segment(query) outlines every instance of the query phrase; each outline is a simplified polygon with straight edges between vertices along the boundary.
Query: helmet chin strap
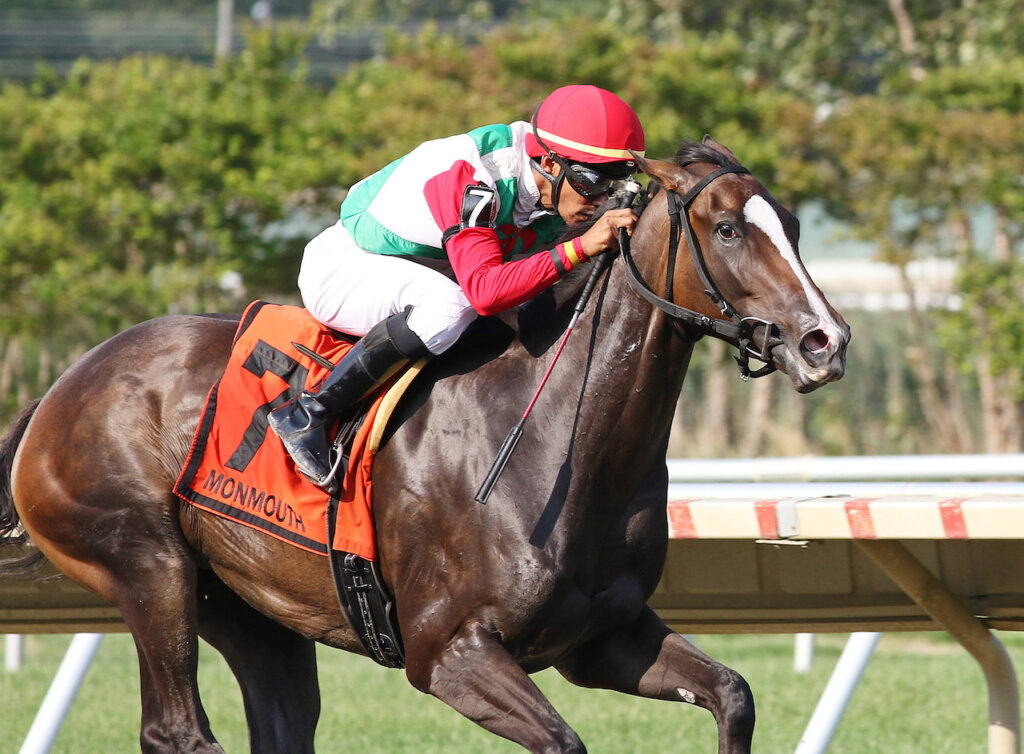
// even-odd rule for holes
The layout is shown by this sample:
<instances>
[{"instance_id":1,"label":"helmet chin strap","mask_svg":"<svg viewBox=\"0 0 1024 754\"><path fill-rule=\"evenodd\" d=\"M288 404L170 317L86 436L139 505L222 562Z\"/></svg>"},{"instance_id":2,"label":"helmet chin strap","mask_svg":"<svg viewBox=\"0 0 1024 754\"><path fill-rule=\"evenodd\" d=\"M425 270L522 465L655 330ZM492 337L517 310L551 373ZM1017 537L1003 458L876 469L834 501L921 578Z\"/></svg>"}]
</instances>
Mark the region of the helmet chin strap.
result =
<instances>
[{"instance_id":1,"label":"helmet chin strap","mask_svg":"<svg viewBox=\"0 0 1024 754\"><path fill-rule=\"evenodd\" d=\"M555 216L559 215L558 207L561 190L565 180L565 173L564 169L556 176L546 171L542 168L540 160L536 158L531 158L531 165L535 171L552 185L552 207L548 208L543 206L541 201L541 207L547 215Z\"/></svg>"},{"instance_id":2,"label":"helmet chin strap","mask_svg":"<svg viewBox=\"0 0 1024 754\"><path fill-rule=\"evenodd\" d=\"M532 158L531 163L535 170L552 185L552 205L550 209L544 208L549 215L559 216L558 207L561 190L566 178L566 173L569 168L568 163L551 149L541 138L538 132L537 121L540 107L533 115L531 123L534 137L539 145L546 151L549 158L560 167L560 173L556 176L543 169L539 158Z\"/></svg>"}]
</instances>

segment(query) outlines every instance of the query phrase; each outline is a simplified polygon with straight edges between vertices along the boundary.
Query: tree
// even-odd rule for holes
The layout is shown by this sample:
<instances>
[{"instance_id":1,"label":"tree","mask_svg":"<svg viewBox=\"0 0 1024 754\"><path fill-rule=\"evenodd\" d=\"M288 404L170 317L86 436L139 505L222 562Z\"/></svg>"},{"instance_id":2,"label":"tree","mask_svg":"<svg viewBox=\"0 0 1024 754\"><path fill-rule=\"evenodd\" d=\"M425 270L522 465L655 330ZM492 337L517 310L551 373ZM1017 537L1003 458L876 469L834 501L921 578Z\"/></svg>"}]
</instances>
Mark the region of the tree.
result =
<instances>
[{"instance_id":1,"label":"tree","mask_svg":"<svg viewBox=\"0 0 1024 754\"><path fill-rule=\"evenodd\" d=\"M294 259L306 233L292 237L271 234L274 225L306 206L324 206L320 194L338 196L329 161L335 147L319 107L321 96L305 85L302 67L290 71L285 64L305 45L301 36L268 33L254 37L244 55L211 69L162 58L135 57L105 64L80 61L65 83L43 75L30 88L6 84L0 97L0 115L8 126L0 135L0 262L6 273L0 280L0 329L2 333L43 335L58 342L94 342L142 319L173 311L198 311L239 306L237 279L250 288L294 278Z\"/></svg>"},{"instance_id":2,"label":"tree","mask_svg":"<svg viewBox=\"0 0 1024 754\"><path fill-rule=\"evenodd\" d=\"M669 157L681 139L711 134L730 146L784 204L817 201L880 249L880 258L902 267L926 254L959 260L962 310L945 318L922 308L906 315L913 334L889 347L858 332L850 364L864 364L865 385L843 382L858 400L812 396L799 404L804 437L782 441L788 449L837 452L965 449L980 436L1005 449L1020 443L1022 255L1024 148L1024 12L1009 0L878 3L873 0L738 2L612 0L608 5L536 2L521 5L532 18L484 32L426 24L417 35L390 31L384 58L351 67L324 91L305 78L302 35L284 26L254 34L239 56L208 69L168 58L135 57L116 62L81 62L65 82L45 73L29 86L5 85L0 94L0 310L0 335L58 345L95 342L141 319L171 311L236 310L250 297L291 298L301 249L309 238L335 219L345 188L423 141L491 122L528 118L544 94L565 83L585 80L620 92L642 115L651 156ZM773 441L782 423L768 421L754 433L734 416L719 436ZM719 383L712 349L699 349L690 376L697 387ZM469 4L407 0L403 7L443 17ZM753 411L769 402L794 416L787 394L763 390ZM746 411L751 392L731 391L723 400ZM887 387L900 391L871 413L868 407ZM983 426L973 426L973 393L981 395ZM511 4L490 4L496 18L514 14ZM659 21L632 34L625 31L638 18ZM893 340L893 322L867 326Z\"/></svg>"}]
</instances>

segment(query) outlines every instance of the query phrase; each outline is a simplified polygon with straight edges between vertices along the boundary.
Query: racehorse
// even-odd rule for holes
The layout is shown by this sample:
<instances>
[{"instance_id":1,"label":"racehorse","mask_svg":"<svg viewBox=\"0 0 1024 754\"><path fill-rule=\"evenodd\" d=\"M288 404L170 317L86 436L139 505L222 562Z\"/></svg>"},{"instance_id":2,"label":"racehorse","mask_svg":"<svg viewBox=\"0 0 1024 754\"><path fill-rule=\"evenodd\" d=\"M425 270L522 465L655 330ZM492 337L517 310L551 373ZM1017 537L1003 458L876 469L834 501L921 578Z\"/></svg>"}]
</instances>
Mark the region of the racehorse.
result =
<instances>
[{"instance_id":1,"label":"racehorse","mask_svg":"<svg viewBox=\"0 0 1024 754\"><path fill-rule=\"evenodd\" d=\"M641 216L625 254L604 273L538 404L520 444L484 505L473 497L505 432L529 398L570 318L564 304L526 322L484 320L478 335L432 361L404 398L396 426L375 459L374 506L381 576L396 605L409 681L488 730L535 752L584 752L584 744L531 681L530 673L552 666L574 684L699 705L717 721L720 753L749 752L754 726L754 702L746 681L667 628L648 605L667 556L667 445L671 421L695 340L705 331L739 344L741 367L752 354L787 374L796 391L807 392L843 376L849 329L811 280L797 254L798 221L721 145L707 139L681 148L675 162L640 160L641 169L662 187ZM208 391L224 369L238 317L167 316L137 325L89 351L16 421L0 451L0 515L9 534L19 520L39 550L67 576L118 606L136 642L141 667L142 749L147 752L218 752L196 685L198 635L223 653L242 689L253 752L311 752L320 703L313 643L359 652L363 649L338 606L327 559L185 504L172 493Z\"/></svg>"}]
</instances>

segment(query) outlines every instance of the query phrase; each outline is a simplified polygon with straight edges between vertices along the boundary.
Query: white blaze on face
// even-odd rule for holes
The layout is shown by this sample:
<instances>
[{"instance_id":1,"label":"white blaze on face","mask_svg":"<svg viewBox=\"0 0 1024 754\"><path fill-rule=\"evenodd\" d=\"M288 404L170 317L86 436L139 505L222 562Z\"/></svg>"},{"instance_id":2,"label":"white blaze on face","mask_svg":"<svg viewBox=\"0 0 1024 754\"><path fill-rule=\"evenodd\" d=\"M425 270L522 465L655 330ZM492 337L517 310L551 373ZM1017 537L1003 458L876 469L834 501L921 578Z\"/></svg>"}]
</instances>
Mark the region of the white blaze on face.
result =
<instances>
[{"instance_id":1,"label":"white blaze on face","mask_svg":"<svg viewBox=\"0 0 1024 754\"><path fill-rule=\"evenodd\" d=\"M830 337L838 337L839 328L830 315L824 300L815 288L785 233L782 223L775 209L760 195L754 194L744 206L744 216L747 222L757 227L764 233L786 261L802 285L805 295L813 310L819 316L819 326L828 333Z\"/></svg>"}]
</instances>

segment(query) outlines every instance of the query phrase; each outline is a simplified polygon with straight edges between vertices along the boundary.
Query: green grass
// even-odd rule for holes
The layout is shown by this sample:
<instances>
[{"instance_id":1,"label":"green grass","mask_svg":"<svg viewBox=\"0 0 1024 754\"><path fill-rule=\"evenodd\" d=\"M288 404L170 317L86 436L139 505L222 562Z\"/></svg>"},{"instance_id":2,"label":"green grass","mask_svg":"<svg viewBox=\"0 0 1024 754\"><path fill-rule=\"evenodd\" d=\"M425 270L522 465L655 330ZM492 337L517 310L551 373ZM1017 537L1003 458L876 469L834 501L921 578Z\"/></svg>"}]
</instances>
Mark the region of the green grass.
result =
<instances>
[{"instance_id":1,"label":"green grass","mask_svg":"<svg viewBox=\"0 0 1024 754\"><path fill-rule=\"evenodd\" d=\"M829 754L978 753L987 751L987 699L983 674L966 652L942 634L887 634L880 643L832 743ZM478 728L441 703L412 689L400 671L381 669L366 659L321 647L319 654L323 705L316 746L320 752L348 751L416 754L514 752L523 750ZM803 675L793 673L793 637L783 636L697 636L702 649L744 675L754 689L758 718L754 750L763 754L793 752L846 640L846 635L818 636L813 671ZM636 699L615 693L574 688L550 670L535 678L554 705L581 736L593 754L641 752L715 752L716 728L709 713L686 705ZM56 754L136 752L140 708L135 648L127 634L106 637L52 751ZM69 636L31 636L26 638L24 667L17 673L0 672L0 719L4 728L0 753L17 752L67 646ZM248 751L240 694L224 662L205 644L201 658L200 685L213 728L228 753ZM1024 658L1024 635L999 633L1019 669Z\"/></svg>"}]
</instances>

